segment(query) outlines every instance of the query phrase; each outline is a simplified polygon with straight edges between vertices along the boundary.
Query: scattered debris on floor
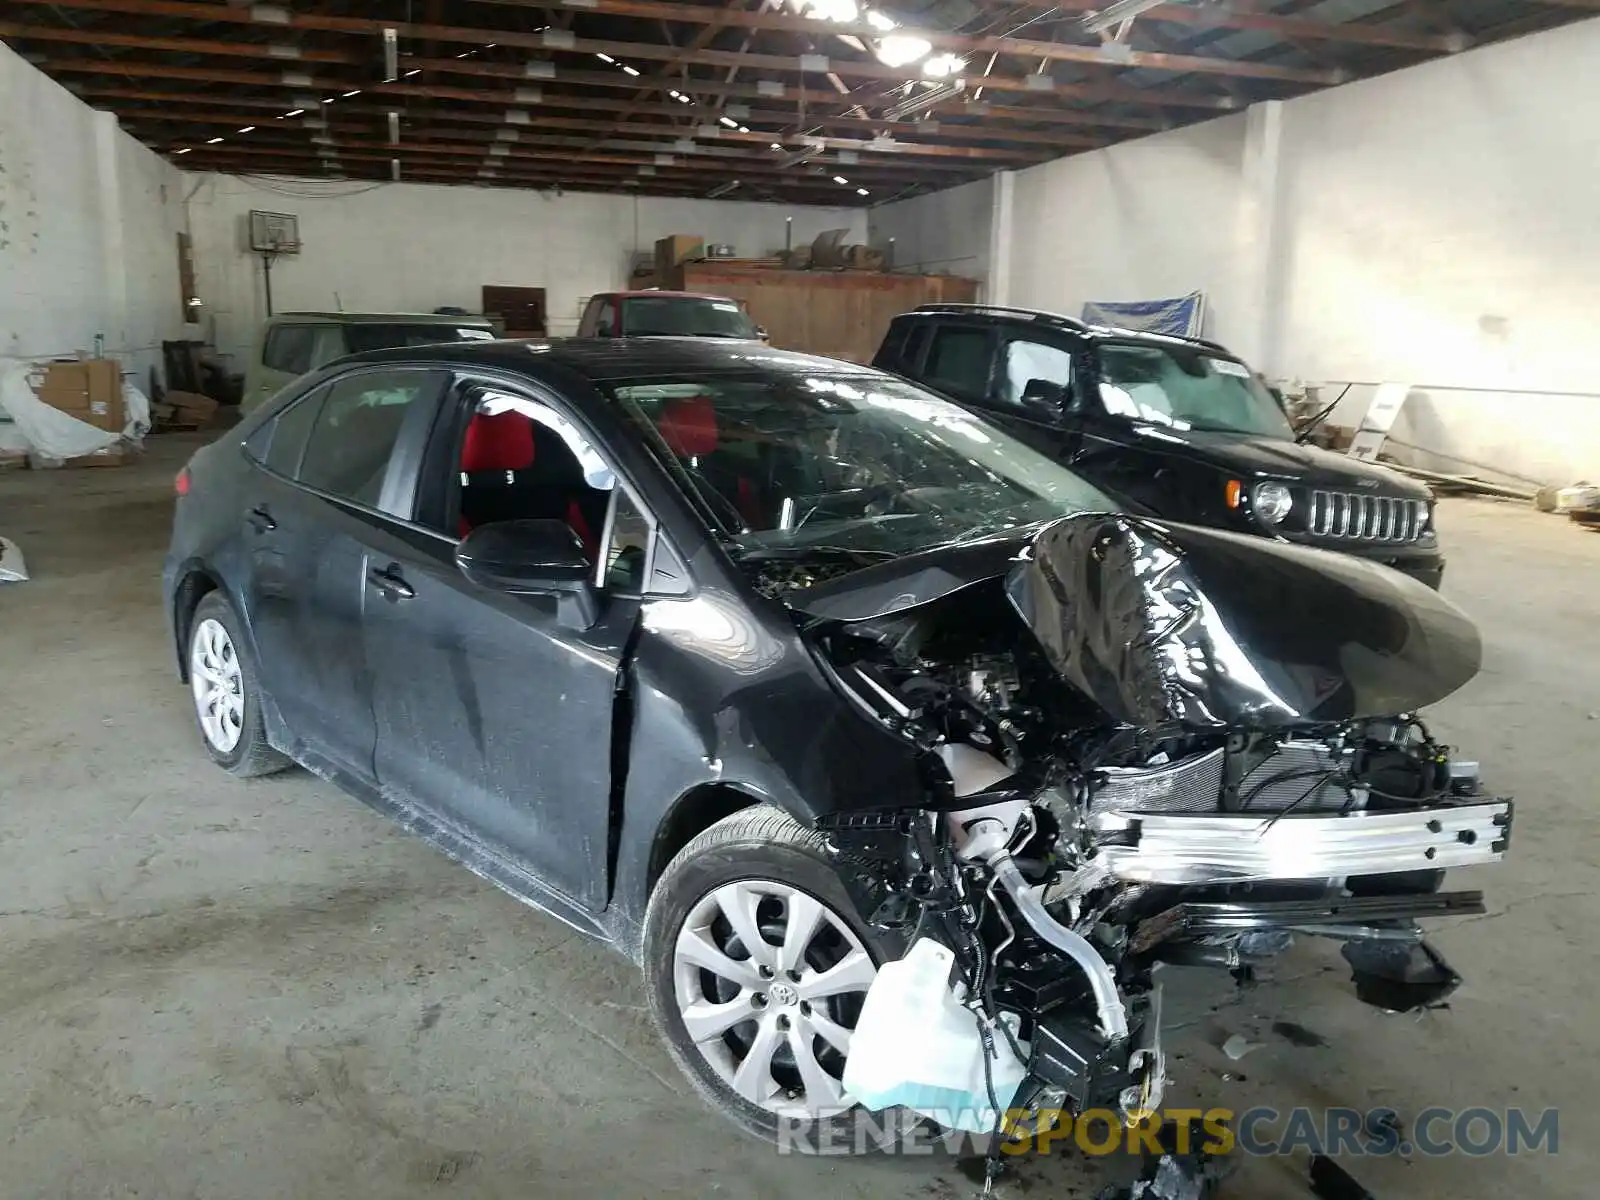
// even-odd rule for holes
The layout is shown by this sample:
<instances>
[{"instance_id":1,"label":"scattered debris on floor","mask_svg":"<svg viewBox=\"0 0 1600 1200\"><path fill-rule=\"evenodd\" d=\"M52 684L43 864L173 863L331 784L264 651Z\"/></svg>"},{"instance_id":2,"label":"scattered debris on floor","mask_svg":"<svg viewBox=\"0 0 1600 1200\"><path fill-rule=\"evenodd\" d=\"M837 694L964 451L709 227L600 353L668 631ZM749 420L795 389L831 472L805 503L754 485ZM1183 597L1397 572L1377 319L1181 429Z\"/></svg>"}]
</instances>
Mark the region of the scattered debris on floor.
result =
<instances>
[{"instance_id":1,"label":"scattered debris on floor","mask_svg":"<svg viewBox=\"0 0 1600 1200\"><path fill-rule=\"evenodd\" d=\"M1224 1054L1232 1061L1239 1061L1252 1051L1258 1048L1260 1044L1252 1042L1240 1034L1233 1034L1225 1040L1221 1048Z\"/></svg>"},{"instance_id":2,"label":"scattered debris on floor","mask_svg":"<svg viewBox=\"0 0 1600 1200\"><path fill-rule=\"evenodd\" d=\"M1550 511L1564 513L1573 521L1591 528L1600 528L1600 487L1584 481L1573 486L1555 490L1552 500L1553 506Z\"/></svg>"},{"instance_id":3,"label":"scattered debris on floor","mask_svg":"<svg viewBox=\"0 0 1600 1200\"><path fill-rule=\"evenodd\" d=\"M1340 951L1351 967L1358 998L1364 1003L1393 1012L1410 1012L1440 1005L1461 984L1461 978L1429 943L1365 939L1346 942Z\"/></svg>"},{"instance_id":4,"label":"scattered debris on floor","mask_svg":"<svg viewBox=\"0 0 1600 1200\"><path fill-rule=\"evenodd\" d=\"M1387 1144L1391 1143L1398 1144L1403 1131L1402 1123L1398 1114L1393 1109L1372 1109L1365 1116L1365 1130L1370 1137L1381 1143Z\"/></svg>"},{"instance_id":5,"label":"scattered debris on floor","mask_svg":"<svg viewBox=\"0 0 1600 1200\"><path fill-rule=\"evenodd\" d=\"M1271 1028L1273 1032L1295 1046L1303 1048L1325 1047L1329 1044L1324 1037L1298 1023L1280 1020L1273 1023Z\"/></svg>"},{"instance_id":6,"label":"scattered debris on floor","mask_svg":"<svg viewBox=\"0 0 1600 1200\"><path fill-rule=\"evenodd\" d=\"M1323 1200L1377 1200L1374 1196L1333 1159L1322 1155L1316 1155L1311 1158L1310 1173L1310 1182L1313 1193Z\"/></svg>"},{"instance_id":7,"label":"scattered debris on floor","mask_svg":"<svg viewBox=\"0 0 1600 1200\"><path fill-rule=\"evenodd\" d=\"M0 583L28 581L29 576L21 550L14 542L0 535Z\"/></svg>"},{"instance_id":8,"label":"scattered debris on floor","mask_svg":"<svg viewBox=\"0 0 1600 1200\"><path fill-rule=\"evenodd\" d=\"M1215 1200L1220 1185L1236 1165L1227 1156L1208 1154L1201 1149L1212 1137L1198 1118L1189 1122L1186 1138L1180 1138L1178 1125L1174 1122L1165 1123L1157 1138L1164 1152L1158 1155L1146 1151L1139 1180L1128 1187L1111 1186L1101 1191L1095 1200ZM1188 1147L1187 1152L1180 1152L1181 1145Z\"/></svg>"},{"instance_id":9,"label":"scattered debris on floor","mask_svg":"<svg viewBox=\"0 0 1600 1200\"><path fill-rule=\"evenodd\" d=\"M1428 483L1436 495L1449 495L1486 496L1517 500L1533 503L1537 501L1538 489L1531 487L1497 482L1466 474L1449 474L1431 471L1384 459L1383 465L1393 470Z\"/></svg>"}]
</instances>

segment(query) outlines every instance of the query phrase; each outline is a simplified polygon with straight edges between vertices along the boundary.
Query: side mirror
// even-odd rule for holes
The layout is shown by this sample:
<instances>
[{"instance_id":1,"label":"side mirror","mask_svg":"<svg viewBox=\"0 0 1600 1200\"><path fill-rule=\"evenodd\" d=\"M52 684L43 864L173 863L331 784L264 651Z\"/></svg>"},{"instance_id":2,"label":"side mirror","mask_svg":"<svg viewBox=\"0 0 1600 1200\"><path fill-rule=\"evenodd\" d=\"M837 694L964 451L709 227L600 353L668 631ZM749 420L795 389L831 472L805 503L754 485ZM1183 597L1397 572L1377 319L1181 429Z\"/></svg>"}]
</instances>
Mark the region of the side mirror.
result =
<instances>
[{"instance_id":1,"label":"side mirror","mask_svg":"<svg viewBox=\"0 0 1600 1200\"><path fill-rule=\"evenodd\" d=\"M1067 409L1071 393L1068 386L1044 379L1035 378L1029 380L1025 386L1021 398L1022 407L1037 415L1058 419Z\"/></svg>"},{"instance_id":2,"label":"side mirror","mask_svg":"<svg viewBox=\"0 0 1600 1200\"><path fill-rule=\"evenodd\" d=\"M768 331L765 327L757 326L755 330L756 336L763 344L770 344L770 336Z\"/></svg>"},{"instance_id":3,"label":"side mirror","mask_svg":"<svg viewBox=\"0 0 1600 1200\"><path fill-rule=\"evenodd\" d=\"M490 523L476 528L458 545L455 556L458 567L474 585L511 594L557 596L560 619L580 629L592 628L599 616L599 598L592 582L593 568L578 538L564 522L554 519L526 519Z\"/></svg>"}]
</instances>

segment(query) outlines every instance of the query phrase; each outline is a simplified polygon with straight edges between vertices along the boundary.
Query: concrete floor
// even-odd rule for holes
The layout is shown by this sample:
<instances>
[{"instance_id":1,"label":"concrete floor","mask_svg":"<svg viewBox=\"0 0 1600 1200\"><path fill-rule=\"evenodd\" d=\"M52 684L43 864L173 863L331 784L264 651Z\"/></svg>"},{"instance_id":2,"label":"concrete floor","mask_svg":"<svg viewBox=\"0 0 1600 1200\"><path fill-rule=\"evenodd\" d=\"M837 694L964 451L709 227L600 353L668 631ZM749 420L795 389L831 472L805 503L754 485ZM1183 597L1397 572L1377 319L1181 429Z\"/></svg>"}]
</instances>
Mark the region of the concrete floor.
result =
<instances>
[{"instance_id":1,"label":"concrete floor","mask_svg":"<svg viewBox=\"0 0 1600 1200\"><path fill-rule=\"evenodd\" d=\"M303 771L246 784L213 769L198 745L186 693L176 682L157 597L173 474L196 441L167 437L130 469L0 474L0 531L23 543L35 580L0 590L0 1193L8 1197L554 1197L569 1196L954 1197L974 1190L953 1159L798 1160L743 1140L693 1099L655 1040L634 971L622 960L508 898ZM1176 1100L1219 1105L1390 1105L1406 1117L1429 1105L1561 1108L1561 1151L1557 1157L1360 1161L1352 1169L1381 1197L1590 1197L1600 1158L1587 1097L1600 1072L1594 1029L1600 828L1591 815L1600 736L1600 537L1520 507L1454 500L1440 514L1452 560L1445 590L1483 625L1484 674L1435 713L1437 728L1486 764L1492 784L1521 798L1513 859L1454 881L1488 889L1492 914L1445 927L1435 940L1468 981L1445 1013L1388 1018L1355 1002L1330 945L1298 946L1270 982L1242 995L1214 974L1175 971L1169 984ZM1090 1196L1108 1167L1068 1153L1022 1164L1002 1195ZM1226 1196L1303 1197L1301 1159L1247 1162ZM1270 1031L1286 1015L1322 1035L1327 1046L1300 1049ZM1263 1044L1239 1064L1217 1049L1231 1032Z\"/></svg>"}]
</instances>

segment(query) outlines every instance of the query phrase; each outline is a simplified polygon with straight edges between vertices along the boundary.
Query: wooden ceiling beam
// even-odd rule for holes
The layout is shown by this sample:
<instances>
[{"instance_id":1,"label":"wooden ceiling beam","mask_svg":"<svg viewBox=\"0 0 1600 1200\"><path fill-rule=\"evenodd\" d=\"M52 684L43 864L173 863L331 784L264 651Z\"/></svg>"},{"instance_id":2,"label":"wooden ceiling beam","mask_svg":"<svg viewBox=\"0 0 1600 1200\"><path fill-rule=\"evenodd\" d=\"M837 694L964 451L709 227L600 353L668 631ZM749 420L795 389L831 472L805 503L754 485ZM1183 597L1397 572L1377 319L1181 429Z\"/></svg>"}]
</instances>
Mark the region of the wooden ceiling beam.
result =
<instances>
[{"instance_id":1,"label":"wooden ceiling beam","mask_svg":"<svg viewBox=\"0 0 1600 1200\"><path fill-rule=\"evenodd\" d=\"M1140 15L1139 19L1257 31L1320 40L1346 41L1445 53L1451 48L1441 39L1399 28L1355 28L1344 23L1284 18L1242 10L1228 2L1200 7L1164 5ZM869 24L833 22L779 12L736 12L709 5L672 3L661 0L583 0L583 10L611 15L653 19L670 11L672 20L689 23L716 22L720 25L826 35L849 35L864 39L881 37L883 33ZM906 30L942 50L980 54L997 53L1037 58L1088 61L1072 57L1073 44L1016 37L972 35L908 26ZM1067 0L1061 3L1027 3L1011 7L1085 13L1105 6L1105 0ZM477 0L501 6L526 7L538 0ZM1546 0L1550 2L1581 3L1585 0ZM1093 50L1092 42L1076 48Z\"/></svg>"},{"instance_id":2,"label":"wooden ceiling beam","mask_svg":"<svg viewBox=\"0 0 1600 1200\"><path fill-rule=\"evenodd\" d=\"M564 50L576 53L607 53L619 58L799 72L801 56L759 54L585 38L570 39L567 31L535 33L478 27L445 26L291 11L286 20L261 21L251 14L257 6L236 9L190 0L14 0L19 4L244 24L258 28L313 30L380 37L384 28L395 28L403 39L487 46L492 43L538 51ZM1017 42L1008 53L1116 70L1136 68L1184 73L1211 73L1321 86L1342 82L1342 77L1330 72L1200 56L1137 52L1108 52L1102 47L1012 39L979 39L994 42ZM900 82L917 77L905 68L889 68L881 63L829 58L828 71L841 77ZM984 75L981 86L997 90L1032 91L1024 78ZM829 22L810 22L826 33L838 32Z\"/></svg>"},{"instance_id":3,"label":"wooden ceiling beam","mask_svg":"<svg viewBox=\"0 0 1600 1200\"><path fill-rule=\"evenodd\" d=\"M1231 110L1237 105L1229 96L1161 88L1145 88L1113 83L1055 83L1044 79L1045 87L1014 80L1012 89L1041 98L1118 103L1143 107L1199 109L1216 112ZM444 73L522 82L530 86L552 81L570 85L634 91L638 82L621 73L585 71L551 65L548 71L535 76L525 66L454 58L436 59L404 59L405 67ZM696 78L691 85L696 93L730 99L779 100L834 106L847 102L837 92L780 84L776 95L756 84L739 84ZM352 87L403 93L409 87L404 83L381 85L363 81L312 78L299 87L341 92ZM105 59L97 61L106 74L130 74L137 67L144 73L158 76L162 64ZM265 47L252 43L218 43L239 48L217 54L262 58ZM84 72L85 64L69 59L53 61L56 69ZM960 93L928 107L945 110L966 100ZM254 77L265 87L281 82L280 77L265 75ZM276 60L284 71L293 72L297 63L291 59ZM983 87L996 87L996 79L985 79ZM367 60L349 55L356 65ZM230 78L218 82L239 82ZM66 0L76 4L86 0Z\"/></svg>"},{"instance_id":4,"label":"wooden ceiling beam","mask_svg":"<svg viewBox=\"0 0 1600 1200\"><path fill-rule=\"evenodd\" d=\"M341 147L356 145L398 156L405 152L474 155L481 159L535 157L558 154L566 161L624 163L636 166L678 166L703 173L715 171L731 178L740 176L800 179L811 173L762 158L677 151L669 145L610 143L590 152L588 139L527 134L515 141L469 137L467 131L450 131L457 140L445 140L447 131L417 132L399 144L391 144L378 130L366 130L370 137L352 137L348 129L330 128L320 146L333 154ZM925 164L862 163L845 166L834 162L808 164L831 179L836 173L850 179L854 185L924 177L930 168ZM234 138L220 139L227 145L272 147L279 130L275 126L247 136L242 142ZM202 151L210 139L200 138L164 139L169 150ZM984 167L951 165L930 169L968 177ZM284 130L295 148L311 144L309 138L294 137L294 131Z\"/></svg>"},{"instance_id":5,"label":"wooden ceiling beam","mask_svg":"<svg viewBox=\"0 0 1600 1200\"><path fill-rule=\"evenodd\" d=\"M1075 145L1075 135L1011 127L1010 122L1157 131L1171 127L1159 118L1121 116L1087 111L978 104L968 113L962 106L948 110L949 115L983 118L981 126L935 121L939 129L931 131L925 122L884 120L825 113L808 113L807 124L866 131L913 134L940 139L947 136L1044 144ZM525 107L538 114L550 109L605 112L635 110L632 102L599 97L546 92L535 107L519 103L513 90L458 89L420 84L371 85L365 90L378 96L393 95L397 100L424 99L456 100L498 108ZM284 102L278 99L155 91L74 83L73 90L80 96L145 100L178 103L215 103L270 110L283 110ZM745 121L778 126L793 125L795 113L752 108ZM645 104L636 107L638 115L679 116L683 107L673 104ZM496 112L491 119L500 121L504 114Z\"/></svg>"},{"instance_id":6,"label":"wooden ceiling beam","mask_svg":"<svg viewBox=\"0 0 1600 1200\"><path fill-rule=\"evenodd\" d=\"M1135 19L1210 29L1269 33L1284 39L1326 40L1415 50L1439 54L1452 52L1451 40L1395 25L1364 25L1347 22L1328 22L1258 11L1241 0L1223 0L1219 3L1202 5L1164 4L1142 13ZM1014 6L1026 10L1086 13L1106 6L1103 0L1060 0L1054 4L1045 0L1017 0Z\"/></svg>"},{"instance_id":7,"label":"wooden ceiling beam","mask_svg":"<svg viewBox=\"0 0 1600 1200\"><path fill-rule=\"evenodd\" d=\"M587 176L619 183L627 179L661 179L683 183L699 194L714 188L724 181L706 178L706 172L684 164L655 162L648 158L593 154L576 155L558 152L524 152L487 159L468 150L450 146L391 148L379 143L346 143L323 149L290 146L227 144L222 148L208 146L196 147L184 160L186 169L210 169L205 165L219 158L230 160L284 160L321 165L325 160L387 163L398 158L403 174L408 162L461 168L473 172L492 170L496 173L547 169L553 174L566 173L568 177ZM765 179L761 173L746 173L739 178L752 184L765 183L791 191L812 191L837 198L840 204L858 202L854 187L837 186L830 177L781 173ZM548 168L527 166L534 163L549 164Z\"/></svg>"},{"instance_id":8,"label":"wooden ceiling beam","mask_svg":"<svg viewBox=\"0 0 1600 1200\"><path fill-rule=\"evenodd\" d=\"M599 130L617 135L680 138L694 135L681 127L652 123L615 122L605 118L551 117L544 110L552 106L546 103L530 114L529 125L510 125L502 112L429 107L419 110L400 110L403 120L453 121L502 128L590 131ZM175 110L109 105L111 109L124 118L156 119L170 122L238 126L262 119L255 115L214 111ZM941 157L1023 157L984 147L971 148L943 143L898 142L894 158ZM1059 148L1083 148L1104 144L1104 139L1084 134L1040 134L1019 130L1016 134L1036 139L1037 143ZM765 149L783 133L752 132L747 134L719 127L716 142L729 145L748 145ZM373 124L385 123L391 108L350 102L337 105L337 115L355 114L372 119ZM862 139L822 138L823 148L853 150L870 154L883 152ZM979 139L990 139L994 135L981 127L944 126L943 133ZM187 102L204 101L224 106L233 102L226 98L190 97ZM80 97L102 99L93 88L78 91ZM980 154L954 153L970 149L983 150ZM270 103L271 110L281 110L281 103ZM283 120L281 112L270 120ZM800 137L789 137L788 141L799 142Z\"/></svg>"}]
</instances>

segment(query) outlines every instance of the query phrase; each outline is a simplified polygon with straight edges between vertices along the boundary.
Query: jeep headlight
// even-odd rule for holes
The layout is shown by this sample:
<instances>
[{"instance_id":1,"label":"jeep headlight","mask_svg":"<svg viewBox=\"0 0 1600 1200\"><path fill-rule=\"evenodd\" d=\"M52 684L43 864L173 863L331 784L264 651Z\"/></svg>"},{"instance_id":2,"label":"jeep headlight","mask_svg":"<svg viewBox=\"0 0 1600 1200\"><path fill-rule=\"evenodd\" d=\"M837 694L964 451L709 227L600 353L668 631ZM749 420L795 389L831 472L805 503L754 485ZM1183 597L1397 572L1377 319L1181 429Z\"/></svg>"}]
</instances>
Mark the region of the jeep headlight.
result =
<instances>
[{"instance_id":1,"label":"jeep headlight","mask_svg":"<svg viewBox=\"0 0 1600 1200\"><path fill-rule=\"evenodd\" d=\"M1252 491L1252 506L1256 514L1268 525L1277 525L1287 517L1292 508L1293 498L1290 489L1284 484L1270 481L1257 484Z\"/></svg>"}]
</instances>

